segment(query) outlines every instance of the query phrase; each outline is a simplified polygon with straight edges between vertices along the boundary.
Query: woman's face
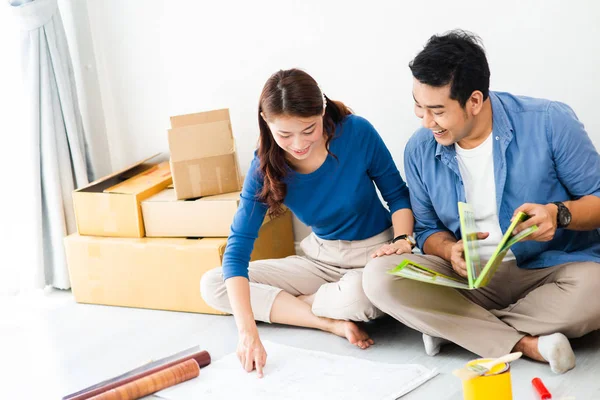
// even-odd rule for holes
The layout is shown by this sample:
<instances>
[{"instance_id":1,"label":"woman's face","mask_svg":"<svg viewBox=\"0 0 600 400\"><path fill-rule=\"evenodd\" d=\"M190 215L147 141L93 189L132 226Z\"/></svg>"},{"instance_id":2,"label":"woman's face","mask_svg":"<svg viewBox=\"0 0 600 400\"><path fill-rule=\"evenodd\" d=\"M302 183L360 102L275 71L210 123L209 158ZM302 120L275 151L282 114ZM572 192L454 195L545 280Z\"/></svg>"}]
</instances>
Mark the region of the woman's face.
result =
<instances>
[{"instance_id":1,"label":"woman's face","mask_svg":"<svg viewBox=\"0 0 600 400\"><path fill-rule=\"evenodd\" d=\"M292 163L297 162L306 162L312 159L312 156L318 155L318 150L324 147L325 141L323 133L323 117L319 115L312 117L300 117L283 115L285 116L278 116L270 120L265 119L268 125L276 143L287 153L288 158Z\"/></svg>"}]
</instances>

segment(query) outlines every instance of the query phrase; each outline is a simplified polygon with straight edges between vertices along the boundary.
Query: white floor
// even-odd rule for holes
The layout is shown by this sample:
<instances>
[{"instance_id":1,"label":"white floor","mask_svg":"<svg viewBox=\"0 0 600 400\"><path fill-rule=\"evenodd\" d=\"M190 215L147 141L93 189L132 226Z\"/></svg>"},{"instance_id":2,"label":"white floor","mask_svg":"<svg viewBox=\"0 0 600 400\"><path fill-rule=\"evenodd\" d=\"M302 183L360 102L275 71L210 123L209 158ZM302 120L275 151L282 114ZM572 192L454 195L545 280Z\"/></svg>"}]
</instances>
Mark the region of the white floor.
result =
<instances>
[{"instance_id":1,"label":"white floor","mask_svg":"<svg viewBox=\"0 0 600 400\"><path fill-rule=\"evenodd\" d=\"M198 344L209 352L215 360L235 350L237 335L232 317L76 304L70 292L51 291L26 297L0 298L0 399L56 399L68 394L146 363ZM377 344L364 352L333 335L313 330L266 324L259 325L262 338L275 342L310 349L392 363L416 363L440 370L441 374L402 399L410 400L462 400L461 384L450 372L476 356L453 345L447 345L437 357L428 357L424 353L420 334L390 319L382 319L366 326ZM572 341L577 357L577 368L564 375L554 375L546 365L526 360L515 362L512 367L512 376L514 400L537 399L530 385L531 378L540 377L553 394L553 399L600 400L600 331Z\"/></svg>"}]
</instances>

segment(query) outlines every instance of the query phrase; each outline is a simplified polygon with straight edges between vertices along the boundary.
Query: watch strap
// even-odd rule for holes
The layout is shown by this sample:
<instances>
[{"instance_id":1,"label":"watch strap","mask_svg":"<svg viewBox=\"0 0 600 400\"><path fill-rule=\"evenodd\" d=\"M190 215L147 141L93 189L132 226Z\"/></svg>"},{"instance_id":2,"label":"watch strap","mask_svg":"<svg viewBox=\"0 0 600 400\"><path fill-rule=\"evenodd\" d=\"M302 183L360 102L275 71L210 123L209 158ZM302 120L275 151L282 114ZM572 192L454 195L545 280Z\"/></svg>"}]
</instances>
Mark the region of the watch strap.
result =
<instances>
[{"instance_id":1,"label":"watch strap","mask_svg":"<svg viewBox=\"0 0 600 400\"><path fill-rule=\"evenodd\" d=\"M556 220L558 229L559 228L563 228L567 226L568 224L566 225L562 223L561 222L562 218L561 217L562 214L567 213L570 218L570 213L569 209L565 206L563 202L554 202L551 204L555 204L557 207L557 220Z\"/></svg>"},{"instance_id":2,"label":"watch strap","mask_svg":"<svg viewBox=\"0 0 600 400\"><path fill-rule=\"evenodd\" d=\"M409 235L405 234L401 234L401 235L395 237L391 242L391 243L395 243L400 240L405 240L410 244L411 248L414 248L415 246L409 239Z\"/></svg>"}]
</instances>

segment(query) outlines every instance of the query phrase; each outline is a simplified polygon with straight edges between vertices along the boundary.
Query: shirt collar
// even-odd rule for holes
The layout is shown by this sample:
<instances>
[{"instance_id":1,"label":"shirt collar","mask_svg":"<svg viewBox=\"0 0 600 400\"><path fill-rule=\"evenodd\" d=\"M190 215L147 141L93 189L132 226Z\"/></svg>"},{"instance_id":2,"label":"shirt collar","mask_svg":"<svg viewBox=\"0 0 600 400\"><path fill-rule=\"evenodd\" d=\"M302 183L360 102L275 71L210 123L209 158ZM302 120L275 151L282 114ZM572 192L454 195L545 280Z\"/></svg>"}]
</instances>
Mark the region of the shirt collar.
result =
<instances>
[{"instance_id":1,"label":"shirt collar","mask_svg":"<svg viewBox=\"0 0 600 400\"><path fill-rule=\"evenodd\" d=\"M489 96L492 105L493 121L493 131L495 135L501 137L505 142L509 142L512 138L513 127L498 95L494 92L490 91ZM436 142L436 150L435 155L439 160L443 154L453 155L455 152L454 146L443 146Z\"/></svg>"}]
</instances>

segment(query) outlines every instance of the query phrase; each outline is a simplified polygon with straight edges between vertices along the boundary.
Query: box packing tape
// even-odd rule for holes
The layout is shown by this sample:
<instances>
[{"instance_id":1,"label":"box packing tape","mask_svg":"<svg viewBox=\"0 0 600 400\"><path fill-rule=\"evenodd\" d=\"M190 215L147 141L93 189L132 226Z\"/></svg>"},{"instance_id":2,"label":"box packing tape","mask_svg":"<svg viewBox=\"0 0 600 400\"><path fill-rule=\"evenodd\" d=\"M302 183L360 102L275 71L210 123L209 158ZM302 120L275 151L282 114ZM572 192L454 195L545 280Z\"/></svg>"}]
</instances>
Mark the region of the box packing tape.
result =
<instances>
[{"instance_id":1,"label":"box packing tape","mask_svg":"<svg viewBox=\"0 0 600 400\"><path fill-rule=\"evenodd\" d=\"M221 167L216 167L216 175L217 179L218 187L219 192L222 193L224 192L223 188L223 184L221 172Z\"/></svg>"},{"instance_id":2,"label":"box packing tape","mask_svg":"<svg viewBox=\"0 0 600 400\"><path fill-rule=\"evenodd\" d=\"M119 232L122 224L115 209L115 203L117 195L107 195L102 195L100 203L102 208L102 214L107 216L102 220L102 226L103 232L109 234L113 234Z\"/></svg>"},{"instance_id":3,"label":"box packing tape","mask_svg":"<svg viewBox=\"0 0 600 400\"><path fill-rule=\"evenodd\" d=\"M187 168L187 178L194 194L202 193L201 188L202 190L202 178L201 169L199 164L190 164Z\"/></svg>"}]
</instances>

